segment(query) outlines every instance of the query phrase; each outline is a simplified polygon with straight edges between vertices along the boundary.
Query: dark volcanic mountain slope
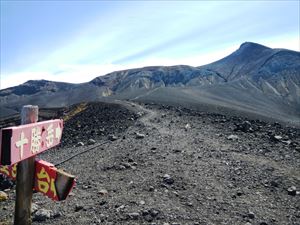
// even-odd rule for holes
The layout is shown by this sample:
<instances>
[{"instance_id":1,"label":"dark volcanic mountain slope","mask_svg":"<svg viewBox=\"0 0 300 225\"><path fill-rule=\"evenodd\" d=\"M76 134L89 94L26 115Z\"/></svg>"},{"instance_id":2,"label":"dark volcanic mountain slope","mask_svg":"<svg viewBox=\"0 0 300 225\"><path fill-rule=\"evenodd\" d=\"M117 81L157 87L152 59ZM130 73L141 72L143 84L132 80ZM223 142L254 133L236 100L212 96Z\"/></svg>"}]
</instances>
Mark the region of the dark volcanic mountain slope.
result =
<instances>
[{"instance_id":1,"label":"dark volcanic mountain slope","mask_svg":"<svg viewBox=\"0 0 300 225\"><path fill-rule=\"evenodd\" d=\"M286 82L290 80L299 86L300 66L300 53L298 52L282 49L273 49L257 44L247 42L241 45L239 49L230 55L216 62L200 67L182 66L160 67L149 67L120 71L111 73L105 76L98 77L90 82L98 86L105 86L110 88L112 92L116 93L140 88L146 88L146 89L158 87L178 86L180 87L185 86L208 85L225 83L242 79L250 79L261 88L264 80L272 81L279 80ZM287 89L282 86L289 85L281 83L281 87L274 86L275 89Z\"/></svg>"},{"instance_id":2,"label":"dark volcanic mountain slope","mask_svg":"<svg viewBox=\"0 0 300 225\"><path fill-rule=\"evenodd\" d=\"M127 99L143 101L164 102L175 104L183 104L220 106L245 112L256 112L260 115L269 116L271 111L273 118L283 118L289 121L300 121L300 53L284 49L273 49L254 43L246 42L236 51L222 59L210 64L198 67L194 67L182 65L166 67L162 66L149 67L119 71L98 77L89 82L78 85L45 81L31 81L19 86L0 91L0 118L18 111L23 104L37 104L43 107L59 107L85 101L92 101L118 99Z\"/></svg>"},{"instance_id":3,"label":"dark volcanic mountain slope","mask_svg":"<svg viewBox=\"0 0 300 225\"><path fill-rule=\"evenodd\" d=\"M89 83L102 87L103 86L109 87L113 93L118 93L126 91L134 90L142 88L148 89L160 87L178 87L187 86L202 85L222 82L223 80L216 72L210 71L206 69L182 65L174 66L167 67L161 66L140 68L136 69L127 70L114 72L109 74L105 76L97 77Z\"/></svg>"},{"instance_id":4,"label":"dark volcanic mountain slope","mask_svg":"<svg viewBox=\"0 0 300 225\"><path fill-rule=\"evenodd\" d=\"M285 97L287 101L300 103L300 53L284 49L272 49L258 44L246 42L247 43L242 44L239 49L230 55L216 62L201 67L219 74L228 82L234 82L239 81L242 88L245 83L257 88L267 94L270 94Z\"/></svg>"},{"instance_id":5,"label":"dark volcanic mountain slope","mask_svg":"<svg viewBox=\"0 0 300 225\"><path fill-rule=\"evenodd\" d=\"M77 85L68 83L60 82L56 82L44 80L29 80L23 84L13 87L5 89L0 91L0 96L3 97L11 95L15 95L19 96L24 95L31 95L42 92L52 92L63 91L68 90Z\"/></svg>"},{"instance_id":6,"label":"dark volcanic mountain slope","mask_svg":"<svg viewBox=\"0 0 300 225\"><path fill-rule=\"evenodd\" d=\"M247 42L242 44L238 50L226 57L220 60L210 64L198 68L205 68L213 71L218 73L222 75L226 81L231 81L246 76L252 78L256 81L260 79L266 79L276 75L285 71L299 72L300 66L300 53L284 49L272 49L255 43Z\"/></svg>"}]
</instances>

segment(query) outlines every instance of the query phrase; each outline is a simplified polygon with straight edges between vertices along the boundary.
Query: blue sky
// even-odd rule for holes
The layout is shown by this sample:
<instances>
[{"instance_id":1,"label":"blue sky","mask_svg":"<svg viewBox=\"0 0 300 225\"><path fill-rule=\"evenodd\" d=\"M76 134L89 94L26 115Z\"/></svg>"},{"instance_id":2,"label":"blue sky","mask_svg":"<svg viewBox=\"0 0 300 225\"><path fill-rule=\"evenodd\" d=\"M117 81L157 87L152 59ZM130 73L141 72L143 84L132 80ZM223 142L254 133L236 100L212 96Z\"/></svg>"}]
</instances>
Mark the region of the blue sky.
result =
<instances>
[{"instance_id":1,"label":"blue sky","mask_svg":"<svg viewBox=\"0 0 300 225\"><path fill-rule=\"evenodd\" d=\"M276 48L286 48L299 51L299 20L299 1L161 1L1 1L1 89L19 84L31 79L44 79L77 83L89 81L95 77L117 70L154 65L167 65L186 64L194 66L200 66L222 58L238 48L240 44L246 41L252 41Z\"/></svg>"}]
</instances>

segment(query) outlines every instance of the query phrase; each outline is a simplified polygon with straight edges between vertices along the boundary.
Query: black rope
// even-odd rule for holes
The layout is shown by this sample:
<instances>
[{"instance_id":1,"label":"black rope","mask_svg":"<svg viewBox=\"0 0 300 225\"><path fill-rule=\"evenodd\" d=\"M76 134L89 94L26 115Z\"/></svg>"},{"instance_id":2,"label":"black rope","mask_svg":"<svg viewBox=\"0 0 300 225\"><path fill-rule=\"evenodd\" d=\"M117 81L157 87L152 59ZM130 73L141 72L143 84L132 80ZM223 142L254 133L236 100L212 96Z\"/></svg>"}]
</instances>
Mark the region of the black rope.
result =
<instances>
[{"instance_id":1,"label":"black rope","mask_svg":"<svg viewBox=\"0 0 300 225\"><path fill-rule=\"evenodd\" d=\"M74 158L89 151L94 149L102 145L109 143L111 141L106 141L104 142L103 142L99 144L97 144L97 145L87 149L81 152L75 154L64 160L60 162L55 164L55 168L56 167L68 161L69 161Z\"/></svg>"}]
</instances>

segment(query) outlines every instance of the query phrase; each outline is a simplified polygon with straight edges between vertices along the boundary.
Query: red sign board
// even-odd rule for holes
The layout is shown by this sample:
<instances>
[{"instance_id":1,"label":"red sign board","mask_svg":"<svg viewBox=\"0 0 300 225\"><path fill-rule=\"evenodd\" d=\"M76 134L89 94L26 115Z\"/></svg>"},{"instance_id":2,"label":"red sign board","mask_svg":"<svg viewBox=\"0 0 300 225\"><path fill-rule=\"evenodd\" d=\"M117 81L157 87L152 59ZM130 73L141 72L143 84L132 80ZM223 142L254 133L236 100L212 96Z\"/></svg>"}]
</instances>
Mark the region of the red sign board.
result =
<instances>
[{"instance_id":1,"label":"red sign board","mask_svg":"<svg viewBox=\"0 0 300 225\"><path fill-rule=\"evenodd\" d=\"M52 120L41 122L23 125L15 127L9 127L1 130L0 141L0 147L1 151L0 158L0 165L11 165L21 161L25 159L40 153L46 150L59 144L60 143L63 127L63 120L55 119L57 120Z\"/></svg>"},{"instance_id":2,"label":"red sign board","mask_svg":"<svg viewBox=\"0 0 300 225\"><path fill-rule=\"evenodd\" d=\"M36 160L35 165L35 177L34 190L42 193L52 199L58 201L66 199L66 198L71 191L75 183L75 179L74 176L65 173L59 170L52 164L42 160ZM17 169L17 164L9 166L0 166L0 172L8 177L12 178L14 180L16 179Z\"/></svg>"}]
</instances>

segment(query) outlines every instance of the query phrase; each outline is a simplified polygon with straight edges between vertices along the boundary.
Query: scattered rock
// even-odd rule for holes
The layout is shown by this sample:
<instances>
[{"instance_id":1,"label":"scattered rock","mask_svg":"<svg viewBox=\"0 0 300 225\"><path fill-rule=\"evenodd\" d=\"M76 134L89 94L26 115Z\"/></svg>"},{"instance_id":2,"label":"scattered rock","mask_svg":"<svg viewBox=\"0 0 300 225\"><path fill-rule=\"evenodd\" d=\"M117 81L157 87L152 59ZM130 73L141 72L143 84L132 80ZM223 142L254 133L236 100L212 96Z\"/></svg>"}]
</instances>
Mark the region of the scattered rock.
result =
<instances>
[{"instance_id":1,"label":"scattered rock","mask_svg":"<svg viewBox=\"0 0 300 225\"><path fill-rule=\"evenodd\" d=\"M140 214L137 212L132 212L134 213L130 213L129 212L128 217L133 220L137 220L139 218Z\"/></svg>"},{"instance_id":2,"label":"scattered rock","mask_svg":"<svg viewBox=\"0 0 300 225\"><path fill-rule=\"evenodd\" d=\"M233 130L236 131L248 132L252 132L254 131L252 127L252 124L248 121L244 121L244 122L240 124L236 124L236 128Z\"/></svg>"},{"instance_id":3,"label":"scattered rock","mask_svg":"<svg viewBox=\"0 0 300 225\"><path fill-rule=\"evenodd\" d=\"M185 130L186 131L190 129L191 129L191 125L189 124L190 123L186 124L184 128Z\"/></svg>"},{"instance_id":4,"label":"scattered rock","mask_svg":"<svg viewBox=\"0 0 300 225\"><path fill-rule=\"evenodd\" d=\"M259 225L268 225L268 223L264 222L260 222Z\"/></svg>"},{"instance_id":5,"label":"scattered rock","mask_svg":"<svg viewBox=\"0 0 300 225\"><path fill-rule=\"evenodd\" d=\"M83 205L76 205L75 208L75 212L77 212L83 209L84 208Z\"/></svg>"},{"instance_id":6,"label":"scattered rock","mask_svg":"<svg viewBox=\"0 0 300 225\"><path fill-rule=\"evenodd\" d=\"M58 211L55 212L54 211L52 216L53 218L57 218L63 215L62 214L62 213Z\"/></svg>"},{"instance_id":7,"label":"scattered rock","mask_svg":"<svg viewBox=\"0 0 300 225\"><path fill-rule=\"evenodd\" d=\"M141 139L145 138L145 135L137 132L136 135L136 139Z\"/></svg>"},{"instance_id":8,"label":"scattered rock","mask_svg":"<svg viewBox=\"0 0 300 225\"><path fill-rule=\"evenodd\" d=\"M109 135L108 138L108 140L113 141L117 140L118 139L117 136L113 135Z\"/></svg>"},{"instance_id":9,"label":"scattered rock","mask_svg":"<svg viewBox=\"0 0 300 225\"><path fill-rule=\"evenodd\" d=\"M174 182L174 180L170 175L166 174L163 176L163 182L169 185L173 184Z\"/></svg>"},{"instance_id":10,"label":"scattered rock","mask_svg":"<svg viewBox=\"0 0 300 225\"><path fill-rule=\"evenodd\" d=\"M287 190L289 195L294 196L297 194L297 190L295 186L290 186L292 187L288 188L288 190Z\"/></svg>"},{"instance_id":11,"label":"scattered rock","mask_svg":"<svg viewBox=\"0 0 300 225\"><path fill-rule=\"evenodd\" d=\"M278 135L273 135L271 136L271 140L272 140L276 142L278 142L282 140L282 136Z\"/></svg>"},{"instance_id":12,"label":"scattered rock","mask_svg":"<svg viewBox=\"0 0 300 225\"><path fill-rule=\"evenodd\" d=\"M128 169L129 168L131 168L131 164L127 162L122 162L121 165Z\"/></svg>"},{"instance_id":13,"label":"scattered rock","mask_svg":"<svg viewBox=\"0 0 300 225\"><path fill-rule=\"evenodd\" d=\"M145 201L141 200L140 203L140 205L145 205Z\"/></svg>"},{"instance_id":14,"label":"scattered rock","mask_svg":"<svg viewBox=\"0 0 300 225\"><path fill-rule=\"evenodd\" d=\"M255 214L253 212L249 212L247 216L249 217L247 218L254 219L255 218Z\"/></svg>"},{"instance_id":15,"label":"scattered rock","mask_svg":"<svg viewBox=\"0 0 300 225\"><path fill-rule=\"evenodd\" d=\"M37 204L33 203L32 202L31 208L31 212L34 213L37 211L38 211L39 207L40 208Z\"/></svg>"},{"instance_id":16,"label":"scattered rock","mask_svg":"<svg viewBox=\"0 0 300 225\"><path fill-rule=\"evenodd\" d=\"M92 145L96 143L97 142L93 139L89 139L88 141L88 145Z\"/></svg>"},{"instance_id":17,"label":"scattered rock","mask_svg":"<svg viewBox=\"0 0 300 225\"><path fill-rule=\"evenodd\" d=\"M99 192L99 194L105 196L103 195L108 195L108 191L105 189L101 189Z\"/></svg>"},{"instance_id":18,"label":"scattered rock","mask_svg":"<svg viewBox=\"0 0 300 225\"><path fill-rule=\"evenodd\" d=\"M78 142L76 145L76 147L84 146L84 143L82 142Z\"/></svg>"},{"instance_id":19,"label":"scattered rock","mask_svg":"<svg viewBox=\"0 0 300 225\"><path fill-rule=\"evenodd\" d=\"M239 139L237 135L230 135L226 138L229 140L238 140Z\"/></svg>"},{"instance_id":20,"label":"scattered rock","mask_svg":"<svg viewBox=\"0 0 300 225\"><path fill-rule=\"evenodd\" d=\"M0 202L3 201L4 201L8 200L8 196L5 192L1 191L0 192Z\"/></svg>"},{"instance_id":21,"label":"scattered rock","mask_svg":"<svg viewBox=\"0 0 300 225\"><path fill-rule=\"evenodd\" d=\"M178 149L173 149L173 152L176 153L181 153L182 151Z\"/></svg>"},{"instance_id":22,"label":"scattered rock","mask_svg":"<svg viewBox=\"0 0 300 225\"><path fill-rule=\"evenodd\" d=\"M293 142L290 140L282 140L281 142L287 145L289 145Z\"/></svg>"},{"instance_id":23,"label":"scattered rock","mask_svg":"<svg viewBox=\"0 0 300 225\"><path fill-rule=\"evenodd\" d=\"M13 188L14 184L14 182L13 182L8 178L4 176L1 174L0 175L0 190L10 189Z\"/></svg>"},{"instance_id":24,"label":"scattered rock","mask_svg":"<svg viewBox=\"0 0 300 225\"><path fill-rule=\"evenodd\" d=\"M153 192L155 190L153 186L150 186L149 188L149 192Z\"/></svg>"},{"instance_id":25,"label":"scattered rock","mask_svg":"<svg viewBox=\"0 0 300 225\"><path fill-rule=\"evenodd\" d=\"M32 220L35 221L41 222L51 218L52 211L50 210L42 209L40 209L36 211L33 215L33 216Z\"/></svg>"}]
</instances>

